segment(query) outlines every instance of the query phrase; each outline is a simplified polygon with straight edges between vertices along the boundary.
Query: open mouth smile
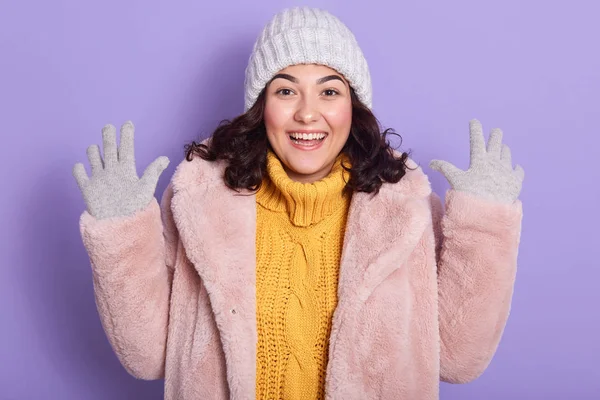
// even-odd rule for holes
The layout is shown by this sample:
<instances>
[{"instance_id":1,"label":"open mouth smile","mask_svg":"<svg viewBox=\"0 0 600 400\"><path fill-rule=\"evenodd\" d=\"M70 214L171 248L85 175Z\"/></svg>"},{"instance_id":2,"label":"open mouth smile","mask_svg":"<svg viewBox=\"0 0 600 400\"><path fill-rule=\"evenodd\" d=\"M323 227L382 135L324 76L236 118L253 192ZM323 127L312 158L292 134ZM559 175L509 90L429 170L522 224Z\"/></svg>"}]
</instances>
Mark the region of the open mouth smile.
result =
<instances>
[{"instance_id":1,"label":"open mouth smile","mask_svg":"<svg viewBox=\"0 0 600 400\"><path fill-rule=\"evenodd\" d=\"M291 132L287 134L293 146L305 150L312 150L318 148L324 141L327 138L328 134L324 132L305 133L301 132Z\"/></svg>"}]
</instances>

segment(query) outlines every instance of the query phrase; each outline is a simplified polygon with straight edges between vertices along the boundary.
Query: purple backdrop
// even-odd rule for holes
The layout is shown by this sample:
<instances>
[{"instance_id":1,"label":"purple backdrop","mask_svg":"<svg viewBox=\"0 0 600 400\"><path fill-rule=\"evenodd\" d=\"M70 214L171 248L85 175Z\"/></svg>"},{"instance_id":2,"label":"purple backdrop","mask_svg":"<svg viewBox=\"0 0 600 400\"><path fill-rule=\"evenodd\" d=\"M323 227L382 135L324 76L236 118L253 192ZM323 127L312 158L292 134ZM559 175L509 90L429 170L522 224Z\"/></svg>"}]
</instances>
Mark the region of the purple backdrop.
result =
<instances>
[{"instance_id":1,"label":"purple backdrop","mask_svg":"<svg viewBox=\"0 0 600 400\"><path fill-rule=\"evenodd\" d=\"M158 155L167 155L172 163L160 179L157 193L161 193L183 155L184 143L210 133L220 119L233 117L243 111L243 73L253 41L269 18L283 7L298 4L287 1L166 2L152 1L24 1L0 2L0 93L2 182L6 183L2 199L2 266L0 274L1 399L162 399L162 381L144 383L129 376L117 361L102 330L95 307L89 263L79 235L78 219L85 206L70 169L76 161L87 164L86 146L101 142L100 128L108 121L118 126L130 118L136 125L136 155L140 173ZM446 159L465 169L469 164L468 120L479 118L487 136L492 127L501 127L515 163L522 164L526 173L522 196L524 216L516 289L511 314L501 345L489 369L473 384L441 386L442 399L599 399L600 395L598 283L599 273L600 173L596 156L600 142L600 44L599 3L595 0L570 2L442 0L413 2L371 1L353 4L341 1L306 2L333 11L354 31L371 67L374 89L374 110L384 127L392 127L403 136L402 146L426 169L435 191L441 194L449 187L441 175L426 166L432 158Z\"/></svg>"}]
</instances>

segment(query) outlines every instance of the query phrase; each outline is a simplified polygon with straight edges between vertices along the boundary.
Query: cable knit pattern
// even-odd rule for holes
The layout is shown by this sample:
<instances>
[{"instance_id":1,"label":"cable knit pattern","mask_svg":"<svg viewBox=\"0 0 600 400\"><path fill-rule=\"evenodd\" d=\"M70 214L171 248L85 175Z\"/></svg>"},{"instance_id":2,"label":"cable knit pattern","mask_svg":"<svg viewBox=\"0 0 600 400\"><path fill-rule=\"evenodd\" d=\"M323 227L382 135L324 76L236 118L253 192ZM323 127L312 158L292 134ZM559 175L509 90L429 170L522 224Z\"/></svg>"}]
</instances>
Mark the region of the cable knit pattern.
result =
<instances>
[{"instance_id":1,"label":"cable knit pattern","mask_svg":"<svg viewBox=\"0 0 600 400\"><path fill-rule=\"evenodd\" d=\"M245 73L245 111L251 108L260 93L271 78L280 70L291 65L312 63L326 65L342 74L355 90L358 97L368 108L372 108L372 84L367 61L352 31L335 16L325 10L303 6L285 9L274 16L265 26L254 44Z\"/></svg>"},{"instance_id":2,"label":"cable knit pattern","mask_svg":"<svg viewBox=\"0 0 600 400\"><path fill-rule=\"evenodd\" d=\"M287 175L275 154L270 151L267 157L268 177L257 194L257 291L257 324L258 334L256 399L323 399L329 335L332 315L337 303L337 290L340 260L347 214L351 196L342 192L349 175L340 164L348 158L338 157L330 174L320 181L309 184L292 181Z\"/></svg>"}]
</instances>

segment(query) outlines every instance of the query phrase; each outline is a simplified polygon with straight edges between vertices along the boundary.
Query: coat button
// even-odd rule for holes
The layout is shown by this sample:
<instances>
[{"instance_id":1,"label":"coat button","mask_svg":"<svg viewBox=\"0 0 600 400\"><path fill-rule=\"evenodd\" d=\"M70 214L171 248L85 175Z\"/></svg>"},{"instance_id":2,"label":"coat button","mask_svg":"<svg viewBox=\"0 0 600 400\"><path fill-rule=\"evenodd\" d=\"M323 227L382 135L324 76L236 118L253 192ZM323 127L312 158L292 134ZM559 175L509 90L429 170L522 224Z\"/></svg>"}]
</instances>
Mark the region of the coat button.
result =
<instances>
[{"instance_id":1,"label":"coat button","mask_svg":"<svg viewBox=\"0 0 600 400\"><path fill-rule=\"evenodd\" d=\"M230 310L231 314L234 314L235 315L237 311L233 308Z\"/></svg>"}]
</instances>

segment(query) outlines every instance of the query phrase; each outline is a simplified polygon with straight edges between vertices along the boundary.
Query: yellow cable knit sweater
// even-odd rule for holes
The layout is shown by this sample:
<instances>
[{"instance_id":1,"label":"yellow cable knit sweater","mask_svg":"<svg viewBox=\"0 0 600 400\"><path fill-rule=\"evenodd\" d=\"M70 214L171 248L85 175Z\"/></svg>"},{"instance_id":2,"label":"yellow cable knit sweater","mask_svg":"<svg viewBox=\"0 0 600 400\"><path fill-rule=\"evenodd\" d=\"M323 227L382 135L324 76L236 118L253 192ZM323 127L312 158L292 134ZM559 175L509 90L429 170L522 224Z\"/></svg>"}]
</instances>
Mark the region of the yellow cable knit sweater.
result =
<instances>
[{"instance_id":1,"label":"yellow cable knit sweater","mask_svg":"<svg viewBox=\"0 0 600 400\"><path fill-rule=\"evenodd\" d=\"M342 192L349 175L341 166L342 159L345 165L350 165L346 156L339 156L329 175L320 181L307 184L293 181L288 177L279 160L273 152L269 152L267 158L268 175L257 194L257 231L256 240L257 260L256 281L258 342L257 349L256 400L270 399L324 399L324 381L328 355L328 344L332 315L337 303L337 290L341 253L348 209L351 196Z\"/></svg>"}]
</instances>

